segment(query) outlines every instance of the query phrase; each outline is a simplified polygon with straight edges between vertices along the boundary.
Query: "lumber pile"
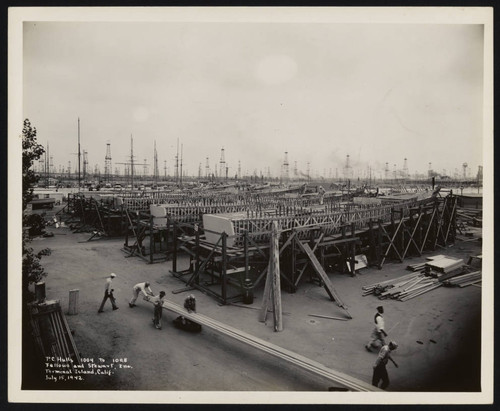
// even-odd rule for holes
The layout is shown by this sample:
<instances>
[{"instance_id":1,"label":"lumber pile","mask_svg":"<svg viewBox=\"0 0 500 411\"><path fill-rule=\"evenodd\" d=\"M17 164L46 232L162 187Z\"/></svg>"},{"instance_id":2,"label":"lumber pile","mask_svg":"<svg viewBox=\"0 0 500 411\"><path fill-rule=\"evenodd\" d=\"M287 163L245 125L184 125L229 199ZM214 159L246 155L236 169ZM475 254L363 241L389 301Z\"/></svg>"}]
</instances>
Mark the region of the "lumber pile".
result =
<instances>
[{"instance_id":1,"label":"lumber pile","mask_svg":"<svg viewBox=\"0 0 500 411\"><path fill-rule=\"evenodd\" d=\"M429 262L426 263L426 266L431 268L432 270L443 273L449 273L455 270L460 268L464 265L464 261L462 259L458 259L450 257L440 255L438 256L428 257Z\"/></svg>"},{"instance_id":2,"label":"lumber pile","mask_svg":"<svg viewBox=\"0 0 500 411\"><path fill-rule=\"evenodd\" d=\"M416 272L398 278L377 283L362 287L364 296L371 294L377 295L379 299L396 299L400 301L405 301L416 297L443 285L437 278L430 277L424 272Z\"/></svg>"},{"instance_id":3,"label":"lumber pile","mask_svg":"<svg viewBox=\"0 0 500 411\"><path fill-rule=\"evenodd\" d=\"M464 287L478 283L482 281L482 271L474 271L474 272L458 275L443 281L442 280L443 285Z\"/></svg>"},{"instance_id":4,"label":"lumber pile","mask_svg":"<svg viewBox=\"0 0 500 411\"><path fill-rule=\"evenodd\" d=\"M481 271L468 272L473 269L471 266L464 264L463 260L439 255L431 257L427 258L428 261L411 265L407 267L412 273L398 277L394 279L376 283L362 287L363 292L363 296L374 294L380 299L396 299L400 301L406 301L433 290L443 285L448 286L456 286L463 287L481 282Z\"/></svg>"},{"instance_id":5,"label":"lumber pile","mask_svg":"<svg viewBox=\"0 0 500 411\"><path fill-rule=\"evenodd\" d=\"M80 355L73 338L70 328L64 315L61 309L60 300L47 300L40 303L32 303L29 305L30 311L30 323L34 340L38 355L42 358L50 356L73 360L68 362L72 366L81 363Z\"/></svg>"},{"instance_id":6,"label":"lumber pile","mask_svg":"<svg viewBox=\"0 0 500 411\"><path fill-rule=\"evenodd\" d=\"M477 227L481 227L482 225L482 209L479 210L467 209L462 208L457 210L457 218L460 220L464 221L466 224L471 225Z\"/></svg>"}]
</instances>

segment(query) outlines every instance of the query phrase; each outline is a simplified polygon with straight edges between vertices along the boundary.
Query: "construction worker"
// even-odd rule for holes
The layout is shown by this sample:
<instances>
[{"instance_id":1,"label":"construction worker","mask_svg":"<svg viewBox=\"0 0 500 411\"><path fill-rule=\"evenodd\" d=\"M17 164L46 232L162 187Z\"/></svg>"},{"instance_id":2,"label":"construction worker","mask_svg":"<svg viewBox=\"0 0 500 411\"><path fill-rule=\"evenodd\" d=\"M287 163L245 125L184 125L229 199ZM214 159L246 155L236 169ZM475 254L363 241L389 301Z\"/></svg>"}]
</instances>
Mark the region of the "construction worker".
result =
<instances>
[{"instance_id":1,"label":"construction worker","mask_svg":"<svg viewBox=\"0 0 500 411\"><path fill-rule=\"evenodd\" d=\"M193 332L201 332L201 325L190 320L181 315L176 318L173 322L175 327L188 331ZM184 301L184 308L190 313L196 313L196 300L194 295L190 294Z\"/></svg>"},{"instance_id":2,"label":"construction worker","mask_svg":"<svg viewBox=\"0 0 500 411\"><path fill-rule=\"evenodd\" d=\"M194 295L192 294L191 294L185 299L184 303L184 307L188 310L189 313L194 312L196 312L196 300Z\"/></svg>"},{"instance_id":3,"label":"construction worker","mask_svg":"<svg viewBox=\"0 0 500 411\"><path fill-rule=\"evenodd\" d=\"M98 311L98 313L102 313L105 303L108 298L110 299L113 309L113 310L117 310L119 307L116 306L116 302L113 293L114 290L111 287L112 281L116 276L116 274L112 273L107 277L105 285L104 296L100 307Z\"/></svg>"},{"instance_id":4,"label":"construction worker","mask_svg":"<svg viewBox=\"0 0 500 411\"><path fill-rule=\"evenodd\" d=\"M146 281L146 282L136 284L133 288L133 296L129 303L129 307L135 307L136 305L135 303L139 295L139 293L143 293L144 297L150 296L154 296L154 294L151 289L150 287L150 283Z\"/></svg>"},{"instance_id":5,"label":"construction worker","mask_svg":"<svg viewBox=\"0 0 500 411\"><path fill-rule=\"evenodd\" d=\"M398 346L396 342L392 341L388 345L384 345L380 350L377 358L373 367L372 385L378 387L378 383L382 380L382 384L379 388L386 389L390 383L386 367L388 360L392 361L396 368L398 368L398 364L394 361L390 355L392 351L396 350Z\"/></svg>"},{"instance_id":6,"label":"construction worker","mask_svg":"<svg viewBox=\"0 0 500 411\"><path fill-rule=\"evenodd\" d=\"M383 316L384 310L383 306L377 307L377 312L374 317L375 327L372 332L371 339L365 347L369 351L371 352L371 348L379 348L385 345L384 337L388 336L384 329L385 325Z\"/></svg>"},{"instance_id":7,"label":"construction worker","mask_svg":"<svg viewBox=\"0 0 500 411\"><path fill-rule=\"evenodd\" d=\"M162 326L161 323L162 315L163 309L162 311L164 296L165 298L165 291L160 291L159 296L154 296L149 299L149 300L153 302L154 306L154 317L152 321L156 328L161 330Z\"/></svg>"}]
</instances>

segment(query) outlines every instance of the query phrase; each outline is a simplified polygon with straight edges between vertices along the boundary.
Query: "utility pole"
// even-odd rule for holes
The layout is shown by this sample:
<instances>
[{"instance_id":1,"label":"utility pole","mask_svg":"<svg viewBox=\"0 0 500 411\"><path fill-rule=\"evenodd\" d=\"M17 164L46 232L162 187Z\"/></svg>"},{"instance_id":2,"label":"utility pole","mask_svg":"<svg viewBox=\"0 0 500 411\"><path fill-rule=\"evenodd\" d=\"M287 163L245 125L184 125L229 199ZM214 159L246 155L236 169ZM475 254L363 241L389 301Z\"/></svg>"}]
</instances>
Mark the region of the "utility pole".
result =
<instances>
[{"instance_id":1,"label":"utility pole","mask_svg":"<svg viewBox=\"0 0 500 411\"><path fill-rule=\"evenodd\" d=\"M133 152L133 138L131 133L131 153L130 157L131 169L131 189L134 190L134 164L133 157L134 159Z\"/></svg>"},{"instance_id":2,"label":"utility pole","mask_svg":"<svg viewBox=\"0 0 500 411\"><path fill-rule=\"evenodd\" d=\"M105 159L105 176L106 182L109 182L110 180L110 175L112 174L111 155L110 148L110 144L108 141L107 145Z\"/></svg>"},{"instance_id":3,"label":"utility pole","mask_svg":"<svg viewBox=\"0 0 500 411\"><path fill-rule=\"evenodd\" d=\"M87 152L84 148L83 153L83 180L85 184L87 171L88 163Z\"/></svg>"},{"instance_id":4,"label":"utility pole","mask_svg":"<svg viewBox=\"0 0 500 411\"><path fill-rule=\"evenodd\" d=\"M181 142L181 149L180 166L180 184L182 188L182 175L183 159L183 145Z\"/></svg>"},{"instance_id":5,"label":"utility pole","mask_svg":"<svg viewBox=\"0 0 500 411\"><path fill-rule=\"evenodd\" d=\"M154 141L154 184L157 185L158 183L159 174L158 163L158 159L156 145L156 141Z\"/></svg>"},{"instance_id":6,"label":"utility pole","mask_svg":"<svg viewBox=\"0 0 500 411\"><path fill-rule=\"evenodd\" d=\"M282 177L285 184L289 183L288 182L289 176L289 168L288 157L288 153L286 150L285 154L283 166L283 175Z\"/></svg>"},{"instance_id":7,"label":"utility pole","mask_svg":"<svg viewBox=\"0 0 500 411\"><path fill-rule=\"evenodd\" d=\"M78 116L78 186L80 190L81 184L81 178L80 169L81 161L80 142L80 120Z\"/></svg>"},{"instance_id":8,"label":"utility pole","mask_svg":"<svg viewBox=\"0 0 500 411\"><path fill-rule=\"evenodd\" d=\"M179 183L179 139L177 139L177 150L175 158L175 179L176 183Z\"/></svg>"},{"instance_id":9,"label":"utility pole","mask_svg":"<svg viewBox=\"0 0 500 411\"><path fill-rule=\"evenodd\" d=\"M225 167L225 161L224 148L223 146L221 150L220 165L220 170L219 175L221 179L223 178Z\"/></svg>"},{"instance_id":10,"label":"utility pole","mask_svg":"<svg viewBox=\"0 0 500 411\"><path fill-rule=\"evenodd\" d=\"M49 144L47 141L47 151L45 155L45 165L46 183L46 187L48 188L50 180L49 158Z\"/></svg>"},{"instance_id":11,"label":"utility pole","mask_svg":"<svg viewBox=\"0 0 500 411\"><path fill-rule=\"evenodd\" d=\"M119 164L124 164L126 168L125 169L127 174L128 166L130 166L131 186L131 190L135 189L134 188L134 165L145 165L143 164L136 164L134 163L133 146L133 138L131 133L131 145L130 158L130 162L122 163L116 163Z\"/></svg>"},{"instance_id":12,"label":"utility pole","mask_svg":"<svg viewBox=\"0 0 500 411\"><path fill-rule=\"evenodd\" d=\"M345 177L346 179L350 179L352 176L352 168L350 162L350 157L349 153L346 157L345 172Z\"/></svg>"}]
</instances>

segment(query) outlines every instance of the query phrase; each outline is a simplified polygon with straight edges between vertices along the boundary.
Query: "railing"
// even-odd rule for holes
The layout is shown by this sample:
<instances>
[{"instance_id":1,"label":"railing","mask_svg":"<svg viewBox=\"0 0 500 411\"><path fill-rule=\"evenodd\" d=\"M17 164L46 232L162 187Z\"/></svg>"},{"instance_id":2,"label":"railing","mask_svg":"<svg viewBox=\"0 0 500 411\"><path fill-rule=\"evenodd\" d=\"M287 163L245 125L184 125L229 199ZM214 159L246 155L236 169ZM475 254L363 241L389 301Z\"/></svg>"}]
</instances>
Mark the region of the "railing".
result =
<instances>
[{"instance_id":1,"label":"railing","mask_svg":"<svg viewBox=\"0 0 500 411\"><path fill-rule=\"evenodd\" d=\"M399 215L400 218L409 216L410 209L435 201L431 199L416 201L410 201L402 203L398 203L396 208L394 205L375 206L377 205L344 205L343 209L333 212L315 211L300 213L293 215L283 215L265 216L254 218L231 219L235 235L235 246L240 246L243 242L242 238L245 232L256 243L269 241L272 221L277 221L281 231L285 231L295 229L315 227L322 230L327 235L341 234L343 227L354 224L354 228L357 230L368 228L370 221L379 221L383 223L389 223L393 217L393 210L402 211L403 215ZM302 235L299 232L299 238L309 235L305 230Z\"/></svg>"}]
</instances>

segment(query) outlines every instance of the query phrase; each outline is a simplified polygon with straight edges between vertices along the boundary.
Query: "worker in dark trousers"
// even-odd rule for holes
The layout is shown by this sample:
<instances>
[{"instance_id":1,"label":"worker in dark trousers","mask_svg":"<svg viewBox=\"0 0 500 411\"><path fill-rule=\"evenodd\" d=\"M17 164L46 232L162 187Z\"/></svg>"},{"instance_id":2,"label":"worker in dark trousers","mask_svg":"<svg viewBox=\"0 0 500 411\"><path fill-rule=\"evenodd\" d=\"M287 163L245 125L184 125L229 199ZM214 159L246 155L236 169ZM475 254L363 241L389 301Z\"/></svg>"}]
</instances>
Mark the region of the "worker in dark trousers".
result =
<instances>
[{"instance_id":1,"label":"worker in dark trousers","mask_svg":"<svg viewBox=\"0 0 500 411\"><path fill-rule=\"evenodd\" d=\"M375 326L373 330L371 335L371 339L365 347L369 351L371 352L371 348L379 348L385 345L385 341L384 337L387 337L388 335L385 331L385 325L383 315L384 311L383 306L377 307L377 312L374 317Z\"/></svg>"},{"instance_id":2,"label":"worker in dark trousers","mask_svg":"<svg viewBox=\"0 0 500 411\"><path fill-rule=\"evenodd\" d=\"M150 283L147 281L145 282L139 283L133 286L133 296L129 303L129 307L133 308L137 305L135 303L140 293L142 293L144 297L152 297L155 295L154 294L150 287Z\"/></svg>"},{"instance_id":3,"label":"worker in dark trousers","mask_svg":"<svg viewBox=\"0 0 500 411\"><path fill-rule=\"evenodd\" d=\"M152 301L154 305L154 314L153 323L157 329L161 329L162 327L161 321L162 317L163 309L163 302L165 295L165 291L160 291L159 296L157 297L150 297L150 301Z\"/></svg>"},{"instance_id":4,"label":"worker in dark trousers","mask_svg":"<svg viewBox=\"0 0 500 411\"><path fill-rule=\"evenodd\" d=\"M385 389L388 387L390 381L388 375L386 367L388 360L392 361L396 368L398 368L398 364L393 360L391 356L391 352L398 348L397 342L391 341L388 345L384 345L380 350L378 356L374 365L373 366L373 370L372 385L378 387L379 382L382 381L380 388Z\"/></svg>"},{"instance_id":5,"label":"worker in dark trousers","mask_svg":"<svg viewBox=\"0 0 500 411\"><path fill-rule=\"evenodd\" d=\"M112 272L106 280L104 295L101 305L98 311L98 313L102 313L105 303L109 297L114 311L118 309L113 293L114 290L111 288L112 280L117 276L113 273Z\"/></svg>"}]
</instances>

